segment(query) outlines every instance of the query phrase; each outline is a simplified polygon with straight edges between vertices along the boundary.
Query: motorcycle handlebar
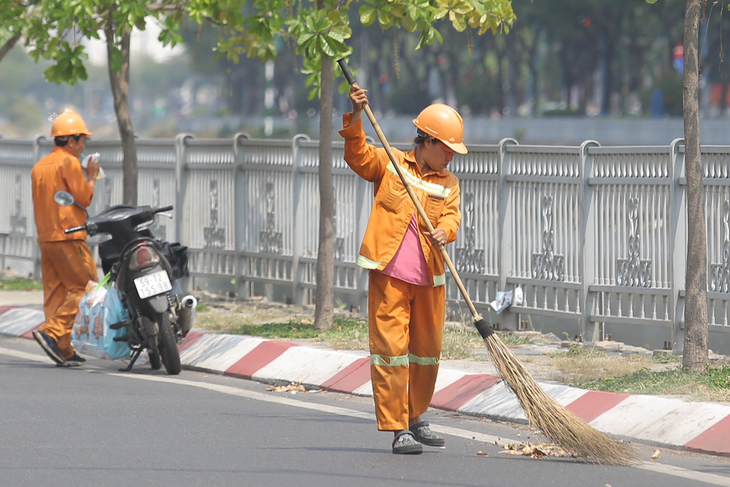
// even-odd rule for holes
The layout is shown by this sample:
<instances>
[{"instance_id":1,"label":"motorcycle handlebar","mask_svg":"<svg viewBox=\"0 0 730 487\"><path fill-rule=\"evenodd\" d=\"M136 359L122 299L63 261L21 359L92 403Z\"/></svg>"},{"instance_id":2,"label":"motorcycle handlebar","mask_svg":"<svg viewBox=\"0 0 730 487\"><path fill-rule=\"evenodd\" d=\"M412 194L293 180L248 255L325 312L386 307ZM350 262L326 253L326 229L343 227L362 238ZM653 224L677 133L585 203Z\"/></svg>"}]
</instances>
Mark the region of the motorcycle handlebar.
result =
<instances>
[{"instance_id":1,"label":"motorcycle handlebar","mask_svg":"<svg viewBox=\"0 0 730 487\"><path fill-rule=\"evenodd\" d=\"M64 230L64 233L68 234L80 231L86 230L86 225L82 225L80 226L69 228Z\"/></svg>"},{"instance_id":2,"label":"motorcycle handlebar","mask_svg":"<svg viewBox=\"0 0 730 487\"><path fill-rule=\"evenodd\" d=\"M96 230L96 224L86 224L66 229L64 229L64 233L67 234L86 230L91 232ZM154 215L155 214L166 212L173 210L173 206L172 205L163 207L151 210Z\"/></svg>"}]
</instances>

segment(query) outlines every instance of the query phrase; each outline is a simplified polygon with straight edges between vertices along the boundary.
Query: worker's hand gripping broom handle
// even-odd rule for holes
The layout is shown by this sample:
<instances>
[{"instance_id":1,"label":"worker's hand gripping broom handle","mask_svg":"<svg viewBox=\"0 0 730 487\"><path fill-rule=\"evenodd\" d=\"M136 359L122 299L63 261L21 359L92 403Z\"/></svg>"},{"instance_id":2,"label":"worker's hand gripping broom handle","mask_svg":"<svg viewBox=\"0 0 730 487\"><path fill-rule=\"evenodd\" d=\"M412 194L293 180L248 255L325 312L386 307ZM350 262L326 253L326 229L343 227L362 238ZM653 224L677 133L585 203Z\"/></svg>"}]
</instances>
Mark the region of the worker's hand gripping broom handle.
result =
<instances>
[{"instance_id":1,"label":"worker's hand gripping broom handle","mask_svg":"<svg viewBox=\"0 0 730 487\"><path fill-rule=\"evenodd\" d=\"M395 157L377 121L368 104L364 104L363 108L375 131L383 147L390 159L397 173L415 206L419 215L426 225L429 232L433 234L434 228L420 202L402 173L402 170ZM485 338L494 333L492 327L484 321L477 311L444 246L439 244L438 247L441 252L445 262L451 273L471 313L477 329L483 338ZM340 59L338 62L346 79L351 86L358 86L350 70L348 65L344 59Z\"/></svg>"}]
</instances>

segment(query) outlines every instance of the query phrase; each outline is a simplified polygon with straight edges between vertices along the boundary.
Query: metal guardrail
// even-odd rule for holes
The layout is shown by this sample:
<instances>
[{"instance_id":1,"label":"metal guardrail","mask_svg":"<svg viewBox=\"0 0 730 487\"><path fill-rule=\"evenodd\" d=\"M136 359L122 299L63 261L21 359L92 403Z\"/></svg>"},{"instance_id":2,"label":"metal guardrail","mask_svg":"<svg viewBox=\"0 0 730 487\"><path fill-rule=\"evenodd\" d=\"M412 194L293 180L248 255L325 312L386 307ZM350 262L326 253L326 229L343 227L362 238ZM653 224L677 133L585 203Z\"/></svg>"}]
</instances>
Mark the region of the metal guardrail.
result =
<instances>
[{"instance_id":1,"label":"metal guardrail","mask_svg":"<svg viewBox=\"0 0 730 487\"><path fill-rule=\"evenodd\" d=\"M447 248L476 307L488 320L505 328L538 328L590 340L608 337L652 348L682 348L686 235L684 156L681 138L667 146L603 147L591 140L577 146L527 146L506 138L496 145L472 145L469 154L456 157L449 168L460 178L463 221L456 241ZM156 221L154 234L189 246L191 278L188 287L213 282L242 296L262 294L279 301L310 304L314 299L319 232L318 143L301 134L290 140L254 140L241 133L230 139L199 139L182 133L174 139L138 139L139 203L155 206L175 204L173 219ZM710 346L714 351L730 350L730 146L706 146L702 148L706 197ZM333 183L335 195L335 293L340 303L366 311L367 274L355 264L373 200L372 187L349 170L343 159L343 143L333 143ZM0 255L4 266L15 258L38 264L29 173L34 163L51 150L52 141L40 137L33 140L0 140L0 203ZM88 149L100 152L106 178L99 182L89 213L94 214L122 199L122 153L119 141L92 141ZM524 289L524 302L497 316L489 304L502 291L520 285ZM446 280L450 319L468 314L454 282Z\"/></svg>"}]
</instances>

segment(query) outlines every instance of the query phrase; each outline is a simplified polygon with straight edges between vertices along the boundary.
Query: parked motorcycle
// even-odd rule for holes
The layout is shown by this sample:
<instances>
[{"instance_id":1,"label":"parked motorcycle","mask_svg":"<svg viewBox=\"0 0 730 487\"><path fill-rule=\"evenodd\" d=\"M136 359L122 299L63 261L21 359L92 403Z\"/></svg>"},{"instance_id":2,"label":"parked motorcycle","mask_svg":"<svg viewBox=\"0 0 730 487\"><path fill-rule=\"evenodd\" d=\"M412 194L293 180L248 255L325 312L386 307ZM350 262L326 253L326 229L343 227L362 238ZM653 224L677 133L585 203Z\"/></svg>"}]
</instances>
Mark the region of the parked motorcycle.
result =
<instances>
[{"instance_id":1,"label":"parked motorcycle","mask_svg":"<svg viewBox=\"0 0 730 487\"><path fill-rule=\"evenodd\" d=\"M123 371L129 371L145 349L148 353L151 369L160 369L163 364L168 374L175 375L181 373L181 362L177 344L192 328L197 302L193 296L183 296L178 280L187 274L187 247L155 238L149 228L154 223L155 215L170 211L174 207L153 208L149 206L115 205L86 220L85 224L64 230L66 234L86 230L89 236L107 235L111 238L99 243L99 254L104 274L111 272L111 278L120 293L121 300L128 313L128 320L110 326L116 329L126 326L129 332L129 344L132 351L129 364ZM57 203L65 206L76 204L72 195L60 190L54 198Z\"/></svg>"}]
</instances>

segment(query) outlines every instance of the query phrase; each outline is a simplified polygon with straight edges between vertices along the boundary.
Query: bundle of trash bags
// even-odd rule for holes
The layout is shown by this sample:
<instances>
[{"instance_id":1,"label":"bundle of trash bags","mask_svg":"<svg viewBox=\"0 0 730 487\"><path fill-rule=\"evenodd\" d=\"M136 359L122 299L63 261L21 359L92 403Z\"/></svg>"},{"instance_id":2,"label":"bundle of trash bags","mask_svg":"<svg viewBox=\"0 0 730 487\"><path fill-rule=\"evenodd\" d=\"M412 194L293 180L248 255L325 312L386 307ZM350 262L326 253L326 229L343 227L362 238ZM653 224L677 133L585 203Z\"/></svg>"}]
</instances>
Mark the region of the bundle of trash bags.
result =
<instances>
[{"instance_id":1,"label":"bundle of trash bags","mask_svg":"<svg viewBox=\"0 0 730 487\"><path fill-rule=\"evenodd\" d=\"M74 347L79 353L85 354L104 359L120 359L129 358L131 351L128 341L129 333L126 325L118 325L128 320L128 314L122 302L120 294L114 284L107 285L111 275L107 274L101 282L89 281L86 287L85 293L79 304L79 310L76 316L73 328L71 340Z\"/></svg>"}]
</instances>

